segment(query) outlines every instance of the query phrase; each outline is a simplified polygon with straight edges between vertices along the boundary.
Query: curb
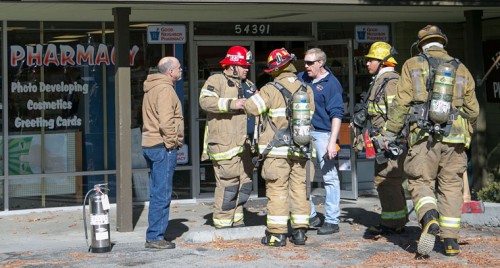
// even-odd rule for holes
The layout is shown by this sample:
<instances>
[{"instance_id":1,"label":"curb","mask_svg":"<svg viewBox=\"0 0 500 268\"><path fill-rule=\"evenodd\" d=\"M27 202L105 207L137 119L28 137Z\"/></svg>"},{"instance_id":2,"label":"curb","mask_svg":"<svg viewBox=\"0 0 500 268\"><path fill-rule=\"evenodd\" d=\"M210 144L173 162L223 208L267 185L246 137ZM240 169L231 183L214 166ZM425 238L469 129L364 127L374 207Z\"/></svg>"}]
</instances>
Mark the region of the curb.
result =
<instances>
[{"instance_id":1,"label":"curb","mask_svg":"<svg viewBox=\"0 0 500 268\"><path fill-rule=\"evenodd\" d=\"M471 214L473 213L462 214L462 223L470 226L479 227L500 227L500 203L484 202L484 213Z\"/></svg>"},{"instance_id":2,"label":"curb","mask_svg":"<svg viewBox=\"0 0 500 268\"><path fill-rule=\"evenodd\" d=\"M250 227L244 227L221 229L217 229L213 228L210 230L196 230L190 231L185 235L184 239L185 243L190 244L206 243L211 242L218 240L234 240L238 239L259 238L263 236L265 232L266 226L252 226Z\"/></svg>"}]
</instances>

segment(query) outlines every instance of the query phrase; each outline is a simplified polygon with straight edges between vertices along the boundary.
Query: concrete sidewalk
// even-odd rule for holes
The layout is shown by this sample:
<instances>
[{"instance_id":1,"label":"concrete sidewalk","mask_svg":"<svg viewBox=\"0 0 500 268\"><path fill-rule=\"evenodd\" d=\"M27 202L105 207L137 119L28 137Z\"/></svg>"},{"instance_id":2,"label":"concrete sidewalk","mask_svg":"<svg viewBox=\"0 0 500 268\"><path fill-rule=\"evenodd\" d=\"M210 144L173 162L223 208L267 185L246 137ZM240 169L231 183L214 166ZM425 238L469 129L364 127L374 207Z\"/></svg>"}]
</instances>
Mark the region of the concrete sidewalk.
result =
<instances>
[{"instance_id":1,"label":"concrete sidewalk","mask_svg":"<svg viewBox=\"0 0 500 268\"><path fill-rule=\"evenodd\" d=\"M152 267L300 267L483 267L500 262L500 228L472 225L498 223L499 205L486 204L486 214L464 215L464 226L461 230L461 254L453 258L443 256L444 247L438 240L429 259L416 258L416 247L420 229L413 213L404 233L396 235L374 236L366 232L367 228L379 221L380 206L377 196L363 196L355 201L341 200L340 232L332 235L317 235L315 229L307 232L308 239L305 246L296 246L288 242L286 247L272 248L262 245L259 239L264 235L266 216L266 199L252 199L246 205L245 220L248 227L215 230L211 225L213 203L209 201L188 202L184 201L173 202L166 237L174 241L177 246L174 250L144 249L145 235L147 224L147 204L135 204L134 209L134 230L130 232L116 232L116 206L112 206L110 213L112 250L108 253L89 253L85 238L82 207L43 209L31 211L12 211L0 213L0 267L51 267ZM321 197L314 199L319 213L324 213Z\"/></svg>"},{"instance_id":2,"label":"concrete sidewalk","mask_svg":"<svg viewBox=\"0 0 500 268\"><path fill-rule=\"evenodd\" d=\"M85 234L83 222L83 212L82 207L61 208L0 212L0 228L2 232L0 239L0 253L26 251L33 251L50 248L82 247L82 250L86 248ZM230 240L262 237L265 231L266 213L266 199L252 199L246 204L245 219L247 226L242 228L221 229L217 230L212 227L212 209L213 203L209 201L176 201L172 202L169 225L166 236L169 240L182 241L188 244L205 243L217 240ZM380 210L379 202L377 196L362 196L357 201L341 200L341 220L347 223L362 222L366 225L374 224L378 221ZM144 243L147 226L147 203L142 204L135 204L133 216L134 228L133 232L116 232L116 206L112 204L110 212L111 238L112 243ZM466 226L487 227L500 227L500 204L490 203L485 203L485 214L463 214L462 224ZM321 197L314 198L320 213L324 211ZM414 212L413 211L409 218L418 226ZM413 206L412 202L408 200L408 207L410 211Z\"/></svg>"}]
</instances>

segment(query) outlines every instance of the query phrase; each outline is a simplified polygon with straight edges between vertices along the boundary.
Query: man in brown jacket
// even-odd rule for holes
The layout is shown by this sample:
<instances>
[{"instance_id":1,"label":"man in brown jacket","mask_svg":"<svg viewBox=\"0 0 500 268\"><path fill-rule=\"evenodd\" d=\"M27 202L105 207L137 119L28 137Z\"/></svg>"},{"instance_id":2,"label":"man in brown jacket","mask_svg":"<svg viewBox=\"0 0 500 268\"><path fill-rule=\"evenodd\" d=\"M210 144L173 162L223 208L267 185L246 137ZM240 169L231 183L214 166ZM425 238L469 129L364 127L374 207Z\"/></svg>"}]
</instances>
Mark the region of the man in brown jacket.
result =
<instances>
[{"instance_id":1,"label":"man in brown jacket","mask_svg":"<svg viewBox=\"0 0 500 268\"><path fill-rule=\"evenodd\" d=\"M166 249L175 248L175 243L165 240L164 234L168 226L172 189L172 180L176 165L178 149L183 145L184 131L184 123L181 104L174 87L175 82L182 78L182 69L178 60L173 57L163 57L158 64L158 73L148 75L144 85L144 93L142 109L143 122L142 137L143 154L150 168L149 186L150 194L148 218L148 228L146 232L145 248Z\"/></svg>"}]
</instances>

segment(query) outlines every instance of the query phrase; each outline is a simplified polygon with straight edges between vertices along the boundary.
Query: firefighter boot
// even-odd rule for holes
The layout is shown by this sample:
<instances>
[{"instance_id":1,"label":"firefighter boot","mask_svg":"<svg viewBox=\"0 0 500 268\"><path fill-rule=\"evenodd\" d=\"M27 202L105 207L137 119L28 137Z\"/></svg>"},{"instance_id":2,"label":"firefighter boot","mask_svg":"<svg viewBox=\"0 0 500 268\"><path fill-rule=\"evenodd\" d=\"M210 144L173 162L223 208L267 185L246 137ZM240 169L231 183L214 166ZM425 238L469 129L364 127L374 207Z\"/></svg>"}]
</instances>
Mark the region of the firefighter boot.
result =
<instances>
[{"instance_id":1,"label":"firefighter boot","mask_svg":"<svg viewBox=\"0 0 500 268\"><path fill-rule=\"evenodd\" d=\"M304 228L298 228L300 229L295 229L292 231L292 235L290 238L290 242L294 243L296 245L305 245L305 241L307 240L306 231Z\"/></svg>"},{"instance_id":2,"label":"firefighter boot","mask_svg":"<svg viewBox=\"0 0 500 268\"><path fill-rule=\"evenodd\" d=\"M426 212L423 217L421 221L422 227L422 231L417 247L417 252L422 255L427 255L433 250L435 242L436 237L440 230L438 221L439 215L438 217L438 212L434 209L433 209Z\"/></svg>"},{"instance_id":3,"label":"firefighter boot","mask_svg":"<svg viewBox=\"0 0 500 268\"><path fill-rule=\"evenodd\" d=\"M286 235L284 234L278 234L268 233L266 230L266 236L262 238L261 243L265 245L276 247L286 246Z\"/></svg>"},{"instance_id":4,"label":"firefighter boot","mask_svg":"<svg viewBox=\"0 0 500 268\"><path fill-rule=\"evenodd\" d=\"M444 246L445 250L444 254L447 256L454 256L458 255L459 251L460 251L458 241L457 243L457 239L451 238L444 238Z\"/></svg>"}]
</instances>

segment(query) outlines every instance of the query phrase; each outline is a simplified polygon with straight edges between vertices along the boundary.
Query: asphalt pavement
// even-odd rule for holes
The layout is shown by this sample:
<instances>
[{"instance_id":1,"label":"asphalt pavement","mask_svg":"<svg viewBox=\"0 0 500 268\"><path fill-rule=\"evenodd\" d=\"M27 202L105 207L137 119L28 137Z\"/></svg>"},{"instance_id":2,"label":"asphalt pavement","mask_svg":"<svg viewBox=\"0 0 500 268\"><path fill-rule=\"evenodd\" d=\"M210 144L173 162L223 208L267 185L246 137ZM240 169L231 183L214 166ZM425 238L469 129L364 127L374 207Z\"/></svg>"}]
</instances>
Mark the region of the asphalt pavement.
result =
<instances>
[{"instance_id":1,"label":"asphalt pavement","mask_svg":"<svg viewBox=\"0 0 500 268\"><path fill-rule=\"evenodd\" d=\"M306 246L296 246L291 243L281 248L270 248L260 244L260 238L264 235L266 216L266 198L253 198L246 204L245 217L246 227L215 230L211 222L213 202L209 201L176 201L172 202L170 219L166 237L176 243L176 249L154 250L144 248L148 203L135 203L133 216L134 230L130 232L116 232L116 206L112 205L109 213L110 217L112 251L107 253L90 253L85 236L82 207L73 207L0 212L0 267L85 267L89 266L110 267L163 267L167 266L192 267L340 267L402 267L440 267L444 266L461 267L477 267L500 263L500 204L485 203L485 214L463 214L460 242L462 252L456 257L444 257L442 243L437 241L434 250L428 258L415 258L416 246L420 231L413 212L404 234L396 235L374 236L365 232L368 227L378 222L380 210L378 198L373 195L365 195L356 200L342 200L340 232L332 235L317 235L314 229L309 230ZM324 210L322 196L314 198L321 217ZM412 203L408 200L408 208L412 211Z\"/></svg>"}]
</instances>

